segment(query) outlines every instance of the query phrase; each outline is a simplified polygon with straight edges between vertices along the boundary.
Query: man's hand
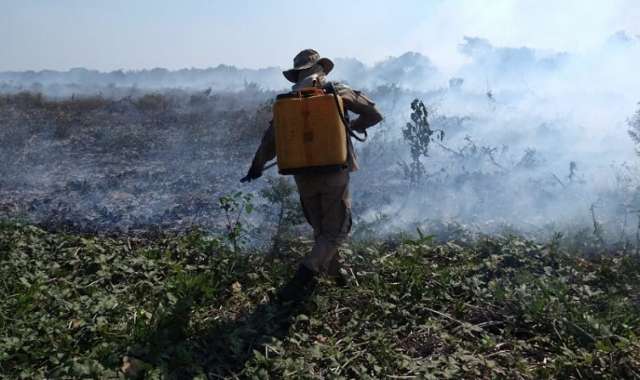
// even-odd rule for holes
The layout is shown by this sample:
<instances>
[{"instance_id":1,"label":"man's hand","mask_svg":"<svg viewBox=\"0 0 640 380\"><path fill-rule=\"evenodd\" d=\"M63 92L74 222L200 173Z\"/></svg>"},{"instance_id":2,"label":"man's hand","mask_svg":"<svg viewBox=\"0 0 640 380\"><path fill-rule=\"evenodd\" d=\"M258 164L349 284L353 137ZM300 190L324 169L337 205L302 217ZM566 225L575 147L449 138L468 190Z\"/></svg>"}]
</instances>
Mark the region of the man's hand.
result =
<instances>
[{"instance_id":1,"label":"man's hand","mask_svg":"<svg viewBox=\"0 0 640 380\"><path fill-rule=\"evenodd\" d=\"M355 120L350 120L349 122L349 126L351 130L358 133L363 134L366 132L366 128L362 126L362 123L358 122L356 118Z\"/></svg>"},{"instance_id":2,"label":"man's hand","mask_svg":"<svg viewBox=\"0 0 640 380\"><path fill-rule=\"evenodd\" d=\"M349 122L350 126L350 128L352 131L365 136L361 137L351 135L353 136L353 137L362 142L363 141L368 137L367 135L366 128L364 128L360 125L358 125L362 123L356 123L357 119Z\"/></svg>"},{"instance_id":3,"label":"man's hand","mask_svg":"<svg viewBox=\"0 0 640 380\"><path fill-rule=\"evenodd\" d=\"M258 178L262 176L262 169L256 167L252 165L248 172L246 176L241 179L241 183L249 182Z\"/></svg>"}]
</instances>

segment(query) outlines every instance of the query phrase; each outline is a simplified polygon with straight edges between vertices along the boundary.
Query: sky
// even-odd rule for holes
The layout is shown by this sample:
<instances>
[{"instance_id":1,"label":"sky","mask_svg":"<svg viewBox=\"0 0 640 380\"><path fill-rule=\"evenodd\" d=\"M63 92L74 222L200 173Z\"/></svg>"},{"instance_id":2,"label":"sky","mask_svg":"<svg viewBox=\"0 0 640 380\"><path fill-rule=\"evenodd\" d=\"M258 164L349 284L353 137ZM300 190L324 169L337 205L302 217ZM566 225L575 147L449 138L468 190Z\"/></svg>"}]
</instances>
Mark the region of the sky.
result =
<instances>
[{"instance_id":1,"label":"sky","mask_svg":"<svg viewBox=\"0 0 640 380\"><path fill-rule=\"evenodd\" d=\"M485 38L497 46L525 46L553 51L581 52L600 46L613 32L624 30L631 35L640 34L640 0L415 0L364 0L308 2L285 0L134 0L0 0L0 71L19 70L66 70L77 66L106 71L121 69L208 67L227 64L250 68L291 65L292 57L301 49L314 48L326 57L355 57L368 64L409 51L420 52L430 57L440 69L453 71L466 61L456 49L466 35Z\"/></svg>"}]
</instances>

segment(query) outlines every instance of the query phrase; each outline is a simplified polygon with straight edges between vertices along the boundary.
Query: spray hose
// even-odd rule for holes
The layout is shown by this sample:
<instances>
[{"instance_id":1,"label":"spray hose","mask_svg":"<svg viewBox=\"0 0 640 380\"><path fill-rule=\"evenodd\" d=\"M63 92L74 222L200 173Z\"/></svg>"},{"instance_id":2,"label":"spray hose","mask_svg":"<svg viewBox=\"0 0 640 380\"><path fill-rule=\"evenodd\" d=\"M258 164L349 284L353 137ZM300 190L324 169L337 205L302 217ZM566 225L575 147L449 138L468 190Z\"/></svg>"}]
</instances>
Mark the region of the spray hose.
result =
<instances>
[{"instance_id":1,"label":"spray hose","mask_svg":"<svg viewBox=\"0 0 640 380\"><path fill-rule=\"evenodd\" d=\"M349 135L350 136L359 141L362 142L366 141L367 136L367 132L365 131L362 132L365 137L360 137L356 135L353 129L352 130L348 121L347 121L339 102L338 98L338 94L333 82L329 82L329 86L332 91L335 102L341 119Z\"/></svg>"}]
</instances>

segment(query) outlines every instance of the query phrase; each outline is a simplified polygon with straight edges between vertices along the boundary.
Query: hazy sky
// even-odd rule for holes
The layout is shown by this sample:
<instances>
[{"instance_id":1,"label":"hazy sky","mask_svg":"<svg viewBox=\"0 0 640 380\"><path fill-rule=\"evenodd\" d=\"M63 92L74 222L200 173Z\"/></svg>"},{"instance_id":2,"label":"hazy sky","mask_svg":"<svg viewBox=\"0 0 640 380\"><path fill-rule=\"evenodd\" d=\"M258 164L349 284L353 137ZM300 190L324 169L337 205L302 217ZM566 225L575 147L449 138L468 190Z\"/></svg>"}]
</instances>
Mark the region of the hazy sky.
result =
<instances>
[{"instance_id":1,"label":"hazy sky","mask_svg":"<svg viewBox=\"0 0 640 380\"><path fill-rule=\"evenodd\" d=\"M640 35L640 0L634 0L396 0L326 0L319 2L280 0L185 0L179 1L157 0L0 0L0 70L63 69L82 66L102 70L166 67L170 69L213 66L224 63L245 67L290 66L293 54L304 48L314 47L327 57L355 57L370 63L411 50L426 54L442 68L453 68L464 62L455 49L465 35L483 37L500 46L527 46L545 49L579 51L597 46L618 29Z\"/></svg>"}]
</instances>

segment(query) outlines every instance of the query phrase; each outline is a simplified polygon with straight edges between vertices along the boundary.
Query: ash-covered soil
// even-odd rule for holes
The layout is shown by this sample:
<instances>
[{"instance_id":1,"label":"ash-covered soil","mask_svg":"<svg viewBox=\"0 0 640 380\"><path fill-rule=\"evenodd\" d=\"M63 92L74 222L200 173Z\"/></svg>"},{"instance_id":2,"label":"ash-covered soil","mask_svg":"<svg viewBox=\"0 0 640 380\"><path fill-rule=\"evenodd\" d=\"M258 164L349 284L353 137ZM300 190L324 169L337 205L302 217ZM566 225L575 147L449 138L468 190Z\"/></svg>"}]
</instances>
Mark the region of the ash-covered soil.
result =
<instances>
[{"instance_id":1,"label":"ash-covered soil","mask_svg":"<svg viewBox=\"0 0 640 380\"><path fill-rule=\"evenodd\" d=\"M0 160L0 217L21 219L55 228L71 229L80 231L127 232L152 228L165 229L184 229L194 225L207 228L216 226L218 215L218 197L240 186L239 180L244 174L270 116L267 102L273 94L257 91L210 95L206 93L190 93L174 92L114 100L97 97L51 101L34 94L9 95L0 99Z\"/></svg>"}]
</instances>

